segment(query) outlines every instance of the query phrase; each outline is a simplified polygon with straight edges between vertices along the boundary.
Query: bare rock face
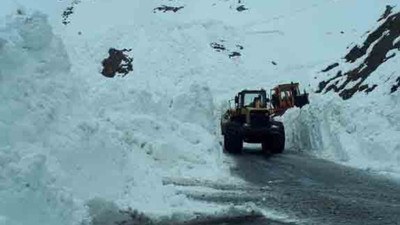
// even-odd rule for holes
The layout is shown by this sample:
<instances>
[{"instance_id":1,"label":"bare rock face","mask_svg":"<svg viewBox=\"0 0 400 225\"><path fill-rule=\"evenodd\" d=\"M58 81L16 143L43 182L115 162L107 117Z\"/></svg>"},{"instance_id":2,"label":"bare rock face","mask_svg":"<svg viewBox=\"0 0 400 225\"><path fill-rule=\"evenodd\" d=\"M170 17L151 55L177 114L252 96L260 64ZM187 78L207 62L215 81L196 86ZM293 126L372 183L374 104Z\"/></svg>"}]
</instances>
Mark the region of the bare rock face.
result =
<instances>
[{"instance_id":1,"label":"bare rock face","mask_svg":"<svg viewBox=\"0 0 400 225\"><path fill-rule=\"evenodd\" d=\"M106 77L112 78L116 76L117 75L126 76L129 72L133 71L133 67L132 62L133 62L133 58L125 54L125 52L129 52L132 50L130 49L126 49L118 50L114 48L110 48L108 52L109 53L109 57L103 60L102 63L103 67L102 74Z\"/></svg>"},{"instance_id":2,"label":"bare rock face","mask_svg":"<svg viewBox=\"0 0 400 225\"><path fill-rule=\"evenodd\" d=\"M387 6L386 10L378 21L384 21L375 31L370 32L366 40L360 45L354 46L344 57L346 63L352 64L354 63L355 67L348 71L344 71L340 70L331 78L320 82L317 93L325 93L331 91L337 92L344 100L349 99L357 92L364 92L368 93L374 90L378 86L375 84L371 86L364 81L370 76L383 64L387 61L396 56L396 52L392 52L392 50L400 50L400 42L396 41L400 36L400 12L398 13L392 14L393 7ZM322 72L327 72L334 68L339 66L339 64L335 63L323 70ZM362 62L355 65L355 62L362 60Z\"/></svg>"}]
</instances>

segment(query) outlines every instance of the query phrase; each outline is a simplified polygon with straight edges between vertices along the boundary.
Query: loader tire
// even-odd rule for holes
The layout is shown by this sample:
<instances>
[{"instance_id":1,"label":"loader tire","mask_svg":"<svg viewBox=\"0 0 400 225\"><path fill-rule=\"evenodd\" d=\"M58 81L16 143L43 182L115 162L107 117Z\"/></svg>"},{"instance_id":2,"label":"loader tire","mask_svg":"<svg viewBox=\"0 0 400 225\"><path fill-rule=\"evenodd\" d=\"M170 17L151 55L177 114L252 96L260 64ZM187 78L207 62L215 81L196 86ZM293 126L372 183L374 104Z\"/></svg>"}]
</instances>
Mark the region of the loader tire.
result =
<instances>
[{"instance_id":1,"label":"loader tire","mask_svg":"<svg viewBox=\"0 0 400 225\"><path fill-rule=\"evenodd\" d=\"M271 153L276 154L278 154L283 153L283 152L285 148L285 134L281 132L277 132L272 134L271 135L270 147Z\"/></svg>"},{"instance_id":2,"label":"loader tire","mask_svg":"<svg viewBox=\"0 0 400 225\"><path fill-rule=\"evenodd\" d=\"M233 123L227 126L227 128L226 132L224 136L224 150L228 153L234 154L238 154L242 152L243 146L243 138L241 132L241 126L237 124Z\"/></svg>"},{"instance_id":3,"label":"loader tire","mask_svg":"<svg viewBox=\"0 0 400 225\"><path fill-rule=\"evenodd\" d=\"M262 143L262 150L265 152L269 152L274 154L278 154L283 153L283 152L285 148L285 132L284 127L282 123L277 121L273 121L272 124L275 127L271 132L268 138L265 142Z\"/></svg>"},{"instance_id":4,"label":"loader tire","mask_svg":"<svg viewBox=\"0 0 400 225\"><path fill-rule=\"evenodd\" d=\"M269 153L269 145L270 147L269 141L265 141L261 143L263 153L264 152L265 153Z\"/></svg>"}]
</instances>

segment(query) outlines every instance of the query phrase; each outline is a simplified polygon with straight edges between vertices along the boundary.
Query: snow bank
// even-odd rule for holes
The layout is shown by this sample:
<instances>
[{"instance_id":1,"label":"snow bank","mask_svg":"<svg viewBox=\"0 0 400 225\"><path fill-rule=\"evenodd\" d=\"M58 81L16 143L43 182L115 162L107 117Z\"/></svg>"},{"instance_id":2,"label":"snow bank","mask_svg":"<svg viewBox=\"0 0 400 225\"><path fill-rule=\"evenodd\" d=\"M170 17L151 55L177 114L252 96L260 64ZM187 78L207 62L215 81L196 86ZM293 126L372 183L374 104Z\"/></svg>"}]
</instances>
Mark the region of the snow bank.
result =
<instances>
[{"instance_id":1,"label":"snow bank","mask_svg":"<svg viewBox=\"0 0 400 225\"><path fill-rule=\"evenodd\" d=\"M26 14L16 13L7 17L5 24L0 31L0 100L3 106L0 110L0 206L0 222L7 224L75 224L85 220L88 208L97 206L86 205L91 199L100 198L124 208L131 207L145 212L170 215L176 211L188 213L200 209L212 212L220 208L190 201L183 195L177 194L173 185L164 185L162 179L172 177L202 177L206 179L218 179L225 174L222 167L220 145L214 134L216 128L215 123L213 96L207 85L193 84L176 96L155 96L144 88L137 88L125 80L105 80L100 74L92 75L97 65L70 58L62 41L54 35L45 15L40 13Z\"/></svg>"},{"instance_id":2,"label":"snow bank","mask_svg":"<svg viewBox=\"0 0 400 225\"><path fill-rule=\"evenodd\" d=\"M365 169L370 169L380 172L391 173L397 176L400 172L400 140L396 137L400 137L400 125L399 121L400 109L399 105L400 97L399 92L389 96L384 96L380 98L363 98L363 96L347 101L345 101L336 96L330 95L312 95L311 104L301 109L297 109L289 110L284 117L285 124L291 124L286 126L288 148L294 150L309 151L319 157L352 166Z\"/></svg>"},{"instance_id":3,"label":"snow bank","mask_svg":"<svg viewBox=\"0 0 400 225\"><path fill-rule=\"evenodd\" d=\"M0 212L2 224L70 224L85 214L80 203L64 187L57 185L57 174L54 173L52 165L56 162L49 153L46 143L60 113L68 104L71 91L67 90L68 85L65 83L70 66L67 54L60 39L54 36L45 15L38 13L30 15L15 14L8 17L4 27L0 27L0 101L3 105L0 109L0 197Z\"/></svg>"}]
</instances>

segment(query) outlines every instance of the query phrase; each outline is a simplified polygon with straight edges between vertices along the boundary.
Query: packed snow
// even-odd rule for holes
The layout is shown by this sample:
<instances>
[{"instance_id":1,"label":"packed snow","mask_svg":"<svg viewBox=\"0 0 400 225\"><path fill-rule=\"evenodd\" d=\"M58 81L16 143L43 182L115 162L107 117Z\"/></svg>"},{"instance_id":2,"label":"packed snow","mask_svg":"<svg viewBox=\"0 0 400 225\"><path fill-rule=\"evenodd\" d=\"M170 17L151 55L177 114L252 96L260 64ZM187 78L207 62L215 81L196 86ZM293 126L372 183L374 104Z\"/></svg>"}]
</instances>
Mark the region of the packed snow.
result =
<instances>
[{"instance_id":1,"label":"packed snow","mask_svg":"<svg viewBox=\"0 0 400 225\"><path fill-rule=\"evenodd\" d=\"M220 182L241 182L230 175L222 150L218 124L221 111L236 92L244 88L269 88L281 82L300 81L303 87L311 91L317 86L314 76L327 64L343 56L349 43L359 39L365 31L374 27L385 5L396 1L380 2L368 0L361 7L358 1L307 0L302 2L286 0L272 4L253 1L246 3L247 10L238 13L236 1L223 1L209 0L192 2L178 1L173 4L185 7L176 12L154 13L153 9L163 4L158 1L121 0L117 3L105 1L44 1L40 4L27 0L4 0L0 12L0 111L0 218L0 224L77 224L93 219L101 208L130 208L157 215L189 215L196 211L212 213L233 210L230 206L220 206L194 202L179 193L174 185L164 183L165 179L182 178L204 179ZM290 110L285 117L289 150L307 151L321 157L359 167L400 174L399 125L399 91L389 96L383 84L366 98L363 93L346 102L333 94L311 96L312 104L302 109ZM133 73L123 78L108 79L101 75L101 62L106 56L109 48L132 48ZM62 24L62 11L75 2L75 7L67 25ZM382 76L372 76L382 82L387 78L385 72L399 64L394 60L380 69ZM210 46L211 42L223 44L227 50L218 52ZM238 52L241 56L229 57L233 52ZM355 10L370 12L356 15Z\"/></svg>"},{"instance_id":2,"label":"packed snow","mask_svg":"<svg viewBox=\"0 0 400 225\"><path fill-rule=\"evenodd\" d=\"M347 165L391 175L398 177L400 173L400 143L397 137L400 137L399 116L400 110L398 106L399 100L399 93L394 94L380 99L379 98L367 100L361 97L346 101L334 95L327 96L313 95L310 100L314 103L301 109L294 109L287 112L284 117L284 122L293 124L286 127L287 145L289 149L308 152L320 157Z\"/></svg>"}]
</instances>

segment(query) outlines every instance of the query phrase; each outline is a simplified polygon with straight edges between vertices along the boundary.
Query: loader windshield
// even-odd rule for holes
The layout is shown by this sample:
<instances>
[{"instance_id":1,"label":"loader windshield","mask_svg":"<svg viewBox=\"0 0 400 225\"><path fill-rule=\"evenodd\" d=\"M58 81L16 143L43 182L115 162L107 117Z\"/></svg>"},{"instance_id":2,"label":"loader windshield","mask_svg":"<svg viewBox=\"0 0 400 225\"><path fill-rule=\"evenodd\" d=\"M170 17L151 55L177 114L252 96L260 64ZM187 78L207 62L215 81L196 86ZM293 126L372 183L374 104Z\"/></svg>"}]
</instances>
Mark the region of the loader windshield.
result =
<instances>
[{"instance_id":1,"label":"loader windshield","mask_svg":"<svg viewBox=\"0 0 400 225\"><path fill-rule=\"evenodd\" d=\"M242 93L242 97L240 106L243 107L265 107L266 99L266 94L263 92L245 92L247 93Z\"/></svg>"}]
</instances>

